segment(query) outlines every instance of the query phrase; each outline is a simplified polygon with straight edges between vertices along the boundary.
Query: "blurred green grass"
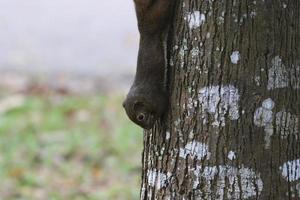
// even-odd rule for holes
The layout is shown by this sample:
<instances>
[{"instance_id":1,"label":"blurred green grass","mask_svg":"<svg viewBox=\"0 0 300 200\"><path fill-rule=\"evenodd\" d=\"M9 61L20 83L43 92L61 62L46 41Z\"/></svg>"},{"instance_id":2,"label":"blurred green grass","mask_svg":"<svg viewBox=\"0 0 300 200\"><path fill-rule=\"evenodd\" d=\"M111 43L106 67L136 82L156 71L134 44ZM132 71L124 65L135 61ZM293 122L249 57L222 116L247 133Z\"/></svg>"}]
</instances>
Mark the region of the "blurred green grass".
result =
<instances>
[{"instance_id":1,"label":"blurred green grass","mask_svg":"<svg viewBox=\"0 0 300 200\"><path fill-rule=\"evenodd\" d=\"M142 130L130 122L125 115L121 106L122 99L119 95L93 96L51 95L21 95L8 97L11 99L16 98L22 99L20 104L0 111L0 199L7 200L116 200L134 200L139 198L142 141ZM0 101L7 97L2 95Z\"/></svg>"}]
</instances>

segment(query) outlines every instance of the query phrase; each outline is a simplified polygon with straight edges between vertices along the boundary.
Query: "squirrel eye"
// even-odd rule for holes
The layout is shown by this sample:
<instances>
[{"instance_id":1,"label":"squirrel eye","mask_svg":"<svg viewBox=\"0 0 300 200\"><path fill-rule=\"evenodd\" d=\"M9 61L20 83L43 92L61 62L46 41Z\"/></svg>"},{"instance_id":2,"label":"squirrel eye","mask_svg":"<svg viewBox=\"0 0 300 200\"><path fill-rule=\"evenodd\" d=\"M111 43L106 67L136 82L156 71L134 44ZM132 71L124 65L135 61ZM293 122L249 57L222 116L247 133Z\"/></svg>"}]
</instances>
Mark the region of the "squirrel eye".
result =
<instances>
[{"instance_id":1,"label":"squirrel eye","mask_svg":"<svg viewBox=\"0 0 300 200\"><path fill-rule=\"evenodd\" d=\"M140 121L144 121L146 118L145 114L143 113L141 113L137 115L137 120Z\"/></svg>"}]
</instances>

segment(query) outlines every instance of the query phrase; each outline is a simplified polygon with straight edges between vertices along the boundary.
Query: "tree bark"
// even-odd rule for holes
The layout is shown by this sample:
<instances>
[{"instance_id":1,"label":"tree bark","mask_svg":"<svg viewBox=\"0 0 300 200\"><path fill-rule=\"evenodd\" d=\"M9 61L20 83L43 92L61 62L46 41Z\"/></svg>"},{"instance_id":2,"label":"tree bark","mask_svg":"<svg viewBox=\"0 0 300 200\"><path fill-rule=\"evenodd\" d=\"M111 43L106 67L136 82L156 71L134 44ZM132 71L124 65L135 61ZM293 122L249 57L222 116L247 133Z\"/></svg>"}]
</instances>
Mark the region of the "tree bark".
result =
<instances>
[{"instance_id":1,"label":"tree bark","mask_svg":"<svg viewBox=\"0 0 300 200\"><path fill-rule=\"evenodd\" d=\"M145 131L144 139L143 168L141 200L177 199L220 200L257 199L262 200L300 200L300 131L299 127L300 105L300 0L178 0L174 18L169 35L168 45L170 105L167 117L150 131Z\"/></svg>"}]
</instances>

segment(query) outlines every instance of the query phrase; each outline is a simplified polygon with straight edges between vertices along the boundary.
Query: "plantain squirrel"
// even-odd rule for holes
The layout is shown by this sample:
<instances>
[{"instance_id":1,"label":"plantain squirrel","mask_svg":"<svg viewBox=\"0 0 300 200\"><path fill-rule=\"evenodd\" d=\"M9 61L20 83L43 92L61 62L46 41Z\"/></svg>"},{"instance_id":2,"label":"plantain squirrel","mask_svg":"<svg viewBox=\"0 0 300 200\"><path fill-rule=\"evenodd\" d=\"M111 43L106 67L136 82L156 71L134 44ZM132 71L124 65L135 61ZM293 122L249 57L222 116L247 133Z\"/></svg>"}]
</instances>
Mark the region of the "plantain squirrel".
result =
<instances>
[{"instance_id":1,"label":"plantain squirrel","mask_svg":"<svg viewBox=\"0 0 300 200\"><path fill-rule=\"evenodd\" d=\"M138 57L136 73L134 81L124 102L123 105L128 116L132 121L147 130L151 129L156 121L164 114L167 108L168 100L168 95L165 86L165 68L166 66L164 44L165 34L168 27L168 23L171 17L172 9L175 0L134 0L136 13L138 22L138 27L140 34L140 39Z\"/></svg>"}]
</instances>

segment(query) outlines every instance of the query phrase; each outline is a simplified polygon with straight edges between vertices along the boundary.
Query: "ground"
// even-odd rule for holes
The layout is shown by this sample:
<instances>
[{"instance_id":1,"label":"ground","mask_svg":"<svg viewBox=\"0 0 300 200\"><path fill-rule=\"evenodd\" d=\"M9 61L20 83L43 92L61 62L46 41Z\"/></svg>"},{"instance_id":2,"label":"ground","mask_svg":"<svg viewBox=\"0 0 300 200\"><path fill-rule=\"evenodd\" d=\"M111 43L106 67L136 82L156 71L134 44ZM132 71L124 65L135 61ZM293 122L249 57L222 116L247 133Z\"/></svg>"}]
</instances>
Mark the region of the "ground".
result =
<instances>
[{"instance_id":1,"label":"ground","mask_svg":"<svg viewBox=\"0 0 300 200\"><path fill-rule=\"evenodd\" d=\"M2 87L0 82L0 180L0 199L11 200L21 199L28 200L116 200L131 200L138 199L140 182L142 142L142 131L128 120L121 106L124 96L117 92L103 92L95 91L84 94L73 93L64 88L55 90L44 85L32 84L22 85L22 88L14 87ZM17 84L17 79L12 82Z\"/></svg>"}]
</instances>

